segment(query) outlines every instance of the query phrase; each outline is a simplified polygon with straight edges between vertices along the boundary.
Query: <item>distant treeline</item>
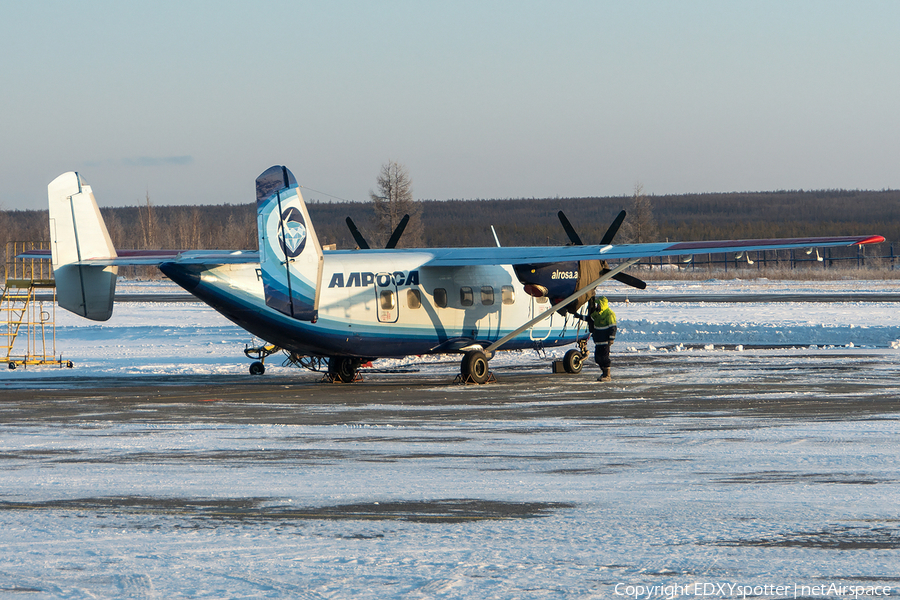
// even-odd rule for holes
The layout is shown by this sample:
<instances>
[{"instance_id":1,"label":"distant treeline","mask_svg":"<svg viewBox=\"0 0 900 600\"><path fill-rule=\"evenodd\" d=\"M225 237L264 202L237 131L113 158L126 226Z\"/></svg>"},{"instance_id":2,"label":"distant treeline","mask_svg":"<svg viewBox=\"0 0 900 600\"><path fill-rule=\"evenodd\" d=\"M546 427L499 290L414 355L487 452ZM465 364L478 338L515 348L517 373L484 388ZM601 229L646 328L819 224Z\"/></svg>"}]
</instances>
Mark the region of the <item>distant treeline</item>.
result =
<instances>
[{"instance_id":1,"label":"distant treeline","mask_svg":"<svg viewBox=\"0 0 900 600\"><path fill-rule=\"evenodd\" d=\"M662 241L876 234L882 235L890 242L900 242L900 190L868 191L826 190L656 196L649 196ZM493 224L502 245L563 245L569 242L558 220L557 211L563 210L585 243L597 243L618 212L629 205L630 197L556 198L532 199L422 201L426 246L491 246L495 243L489 227ZM203 206L142 206L101 209L116 248L255 249L257 245L255 204ZM321 202L313 200L308 204L321 244L336 244L339 249L356 247L344 220L349 215L374 247L374 213L371 203ZM47 211L0 211L0 241L48 240Z\"/></svg>"}]
</instances>

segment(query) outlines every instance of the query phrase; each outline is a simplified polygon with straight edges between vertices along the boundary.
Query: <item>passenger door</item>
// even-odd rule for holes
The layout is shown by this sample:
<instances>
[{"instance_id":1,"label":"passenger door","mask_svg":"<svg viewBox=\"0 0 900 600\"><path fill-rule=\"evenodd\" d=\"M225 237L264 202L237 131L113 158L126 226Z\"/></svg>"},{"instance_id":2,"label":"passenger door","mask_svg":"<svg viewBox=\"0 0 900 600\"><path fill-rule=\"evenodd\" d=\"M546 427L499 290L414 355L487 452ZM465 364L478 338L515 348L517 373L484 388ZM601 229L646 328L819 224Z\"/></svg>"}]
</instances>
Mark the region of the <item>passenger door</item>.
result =
<instances>
[{"instance_id":1,"label":"passenger door","mask_svg":"<svg viewBox=\"0 0 900 600\"><path fill-rule=\"evenodd\" d=\"M399 306L397 286L394 277L389 273L379 273L375 275L375 287L377 314L378 321L384 323L396 323L399 317Z\"/></svg>"}]
</instances>

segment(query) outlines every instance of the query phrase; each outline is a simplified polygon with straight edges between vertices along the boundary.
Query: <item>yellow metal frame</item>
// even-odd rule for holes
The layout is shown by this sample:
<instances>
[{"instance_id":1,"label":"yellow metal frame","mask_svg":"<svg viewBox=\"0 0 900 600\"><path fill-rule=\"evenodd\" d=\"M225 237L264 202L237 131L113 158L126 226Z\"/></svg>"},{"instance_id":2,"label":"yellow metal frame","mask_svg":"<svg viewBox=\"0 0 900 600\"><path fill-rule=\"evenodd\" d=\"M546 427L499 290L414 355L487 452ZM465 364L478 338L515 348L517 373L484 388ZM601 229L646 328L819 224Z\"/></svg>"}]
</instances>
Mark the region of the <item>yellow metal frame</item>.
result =
<instances>
[{"instance_id":1,"label":"yellow metal frame","mask_svg":"<svg viewBox=\"0 0 900 600\"><path fill-rule=\"evenodd\" d=\"M4 340L4 346L0 346L0 363L7 363L9 370L21 366L54 364L61 366L73 367L71 361L66 361L56 355L56 288L49 259L38 258L18 259L17 255L30 250L49 250L49 242L8 242L6 250L5 284L0 306L0 325L4 328L0 333L0 340ZM49 294L38 295L36 290L48 290Z\"/></svg>"}]
</instances>

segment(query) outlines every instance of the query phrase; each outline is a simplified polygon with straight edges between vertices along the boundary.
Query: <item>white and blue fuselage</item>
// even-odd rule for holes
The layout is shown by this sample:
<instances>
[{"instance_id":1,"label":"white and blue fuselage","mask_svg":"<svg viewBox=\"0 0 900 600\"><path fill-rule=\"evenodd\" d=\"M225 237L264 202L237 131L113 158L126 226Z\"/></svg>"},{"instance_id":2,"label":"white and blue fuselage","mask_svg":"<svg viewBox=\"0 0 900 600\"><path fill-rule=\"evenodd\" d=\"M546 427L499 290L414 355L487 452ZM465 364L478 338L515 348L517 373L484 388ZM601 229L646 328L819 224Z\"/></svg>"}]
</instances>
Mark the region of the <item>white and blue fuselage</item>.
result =
<instances>
[{"instance_id":1,"label":"white and blue fuselage","mask_svg":"<svg viewBox=\"0 0 900 600\"><path fill-rule=\"evenodd\" d=\"M253 335L298 354L317 356L390 357L461 351L472 346L487 346L551 307L546 298L534 298L526 294L510 266L440 267L422 266L432 255L408 250L399 252L353 250L345 251L325 251L317 318L313 321L299 320L267 305L259 264L191 265L164 262L159 268L170 278ZM568 345L588 336L578 320L555 314L504 344L503 350Z\"/></svg>"}]
</instances>

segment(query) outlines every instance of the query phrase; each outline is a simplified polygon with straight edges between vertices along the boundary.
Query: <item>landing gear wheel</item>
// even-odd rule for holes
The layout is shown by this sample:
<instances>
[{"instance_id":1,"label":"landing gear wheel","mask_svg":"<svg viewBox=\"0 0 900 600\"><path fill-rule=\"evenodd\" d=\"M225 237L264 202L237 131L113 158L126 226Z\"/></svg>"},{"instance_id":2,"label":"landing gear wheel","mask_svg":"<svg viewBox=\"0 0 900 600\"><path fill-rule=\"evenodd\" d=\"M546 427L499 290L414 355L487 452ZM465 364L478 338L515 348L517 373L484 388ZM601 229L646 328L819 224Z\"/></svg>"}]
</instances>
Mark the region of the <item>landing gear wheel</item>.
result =
<instances>
[{"instance_id":1,"label":"landing gear wheel","mask_svg":"<svg viewBox=\"0 0 900 600\"><path fill-rule=\"evenodd\" d=\"M361 360L357 358L347 357L331 357L328 363L328 374L335 380L345 383L352 383L356 378L357 372L361 364Z\"/></svg>"},{"instance_id":2,"label":"landing gear wheel","mask_svg":"<svg viewBox=\"0 0 900 600\"><path fill-rule=\"evenodd\" d=\"M576 374L581 372L583 365L584 355L578 349L572 349L567 351L563 360L563 367L567 373Z\"/></svg>"},{"instance_id":3,"label":"landing gear wheel","mask_svg":"<svg viewBox=\"0 0 900 600\"><path fill-rule=\"evenodd\" d=\"M260 362L261 361L257 361L250 364L249 371L251 375L263 375L265 372L265 368L264 363Z\"/></svg>"},{"instance_id":4,"label":"landing gear wheel","mask_svg":"<svg viewBox=\"0 0 900 600\"><path fill-rule=\"evenodd\" d=\"M482 351L474 350L465 354L461 364L461 373L464 379L468 378L472 381L478 384L482 384L486 383L489 377L488 361L486 356Z\"/></svg>"}]
</instances>

